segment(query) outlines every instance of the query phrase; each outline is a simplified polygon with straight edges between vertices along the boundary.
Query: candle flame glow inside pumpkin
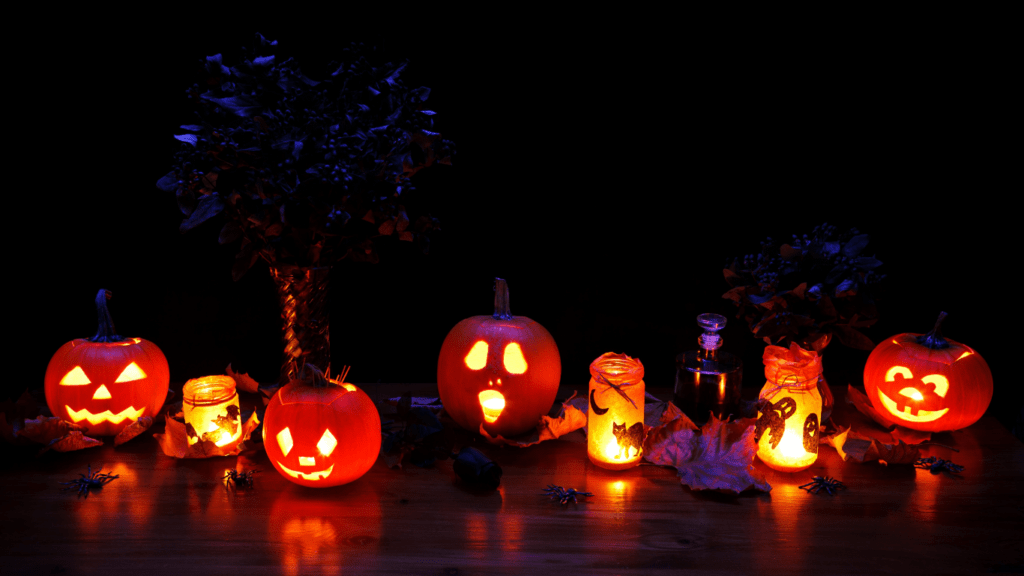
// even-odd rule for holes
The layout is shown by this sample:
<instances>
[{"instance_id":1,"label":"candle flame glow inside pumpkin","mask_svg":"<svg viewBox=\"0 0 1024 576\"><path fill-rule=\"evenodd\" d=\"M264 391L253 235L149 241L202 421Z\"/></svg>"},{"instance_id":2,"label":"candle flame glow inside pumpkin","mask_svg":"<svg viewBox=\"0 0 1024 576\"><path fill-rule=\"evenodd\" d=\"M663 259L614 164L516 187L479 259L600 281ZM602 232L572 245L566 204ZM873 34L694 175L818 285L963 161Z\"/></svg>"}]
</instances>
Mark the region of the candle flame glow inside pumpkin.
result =
<instances>
[{"instance_id":1,"label":"candle flame glow inside pumpkin","mask_svg":"<svg viewBox=\"0 0 1024 576\"><path fill-rule=\"evenodd\" d=\"M75 423L87 422L93 426L106 422L115 425L120 424L126 420L136 421L145 413L145 407L137 409L132 405L116 413L108 409L97 413L93 413L85 408L77 410L66 404L65 408L70 419ZM93 384L81 367L76 365L59 382L59 386L83 386ZM135 362L131 362L120 374L115 380L115 383L125 383L144 379L148 376ZM110 400L112 396L109 389L101 383L92 396L92 400Z\"/></svg>"},{"instance_id":2,"label":"candle flame glow inside pumpkin","mask_svg":"<svg viewBox=\"0 0 1024 576\"><path fill-rule=\"evenodd\" d=\"M276 461L281 469L293 478L301 478L307 480L322 480L329 477L334 467L333 463L326 470L310 471L301 471L293 470L285 466L280 461ZM331 455L338 444L337 440L328 428L326 429L316 445L317 449L322 456L327 457ZM289 427L285 427L276 436L277 443L284 455L288 456L295 445ZM316 457L305 456L298 456L300 466L316 466Z\"/></svg>"},{"instance_id":3,"label":"candle flame glow inside pumpkin","mask_svg":"<svg viewBox=\"0 0 1024 576\"><path fill-rule=\"evenodd\" d=\"M478 394L483 411L485 422L492 423L496 421L505 407L505 400L503 395L499 392L495 390L484 390Z\"/></svg>"},{"instance_id":4,"label":"candle flame glow inside pumpkin","mask_svg":"<svg viewBox=\"0 0 1024 576\"><path fill-rule=\"evenodd\" d=\"M942 417L949 411L948 407L937 410L925 410L916 404L912 405L906 401L924 402L926 396L914 385L900 388L895 399L884 393L881 388L877 389L879 399L884 408L890 413L904 420L911 422L932 422ZM929 374L920 379L921 383L934 389L934 394L941 398L945 398L949 390L949 381L945 376L937 374ZM893 366L886 372L885 381L889 383L896 382L898 377L902 380L912 381L914 377L910 369L903 366ZM961 358L971 353L967 352Z\"/></svg>"}]
</instances>

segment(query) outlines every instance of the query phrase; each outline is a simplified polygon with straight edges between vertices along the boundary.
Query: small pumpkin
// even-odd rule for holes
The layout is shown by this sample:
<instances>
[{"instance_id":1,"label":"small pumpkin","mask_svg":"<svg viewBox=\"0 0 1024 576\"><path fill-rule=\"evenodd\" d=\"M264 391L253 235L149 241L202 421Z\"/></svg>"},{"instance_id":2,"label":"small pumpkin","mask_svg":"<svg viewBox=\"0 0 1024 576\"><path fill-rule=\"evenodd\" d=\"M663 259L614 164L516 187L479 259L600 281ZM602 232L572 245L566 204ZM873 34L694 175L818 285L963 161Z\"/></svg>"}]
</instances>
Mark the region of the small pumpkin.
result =
<instances>
[{"instance_id":1,"label":"small pumpkin","mask_svg":"<svg viewBox=\"0 0 1024 576\"><path fill-rule=\"evenodd\" d=\"M165 356L155 344L140 338L127 338L117 335L107 305L112 293L100 289L95 300L99 324L98 332L91 338L75 339L63 345L52 357L47 367L44 379L45 396L51 412L55 415L86 428L89 434L103 436L115 435L144 415L153 417L160 411L168 393L169 369Z\"/></svg>"},{"instance_id":2,"label":"small pumpkin","mask_svg":"<svg viewBox=\"0 0 1024 576\"><path fill-rule=\"evenodd\" d=\"M560 379L561 363L557 345L548 331L540 324L524 316L512 316L509 310L509 295L506 281L497 277L495 285L495 310L492 316L475 316L462 320L448 334L442 345L438 363L438 387L440 399L447 413L463 428L477 433L482 426L490 435L514 436L533 429L554 403Z\"/></svg>"},{"instance_id":3,"label":"small pumpkin","mask_svg":"<svg viewBox=\"0 0 1024 576\"><path fill-rule=\"evenodd\" d=\"M291 381L278 391L267 406L263 426L263 439L266 452L273 465L284 477L298 484L318 488L336 486L352 482L366 473L376 461L381 443L381 423L376 407L367 394L352 384L330 381L312 365L306 365L297 379Z\"/></svg>"},{"instance_id":4,"label":"small pumpkin","mask_svg":"<svg viewBox=\"0 0 1024 576\"><path fill-rule=\"evenodd\" d=\"M865 366L864 381L867 394L875 409L895 423L916 430L935 432L961 429L975 423L985 412L993 396L993 377L985 360L972 348L941 336L940 327L947 314L942 311L932 331L925 334L904 333L885 340L872 351Z\"/></svg>"}]
</instances>

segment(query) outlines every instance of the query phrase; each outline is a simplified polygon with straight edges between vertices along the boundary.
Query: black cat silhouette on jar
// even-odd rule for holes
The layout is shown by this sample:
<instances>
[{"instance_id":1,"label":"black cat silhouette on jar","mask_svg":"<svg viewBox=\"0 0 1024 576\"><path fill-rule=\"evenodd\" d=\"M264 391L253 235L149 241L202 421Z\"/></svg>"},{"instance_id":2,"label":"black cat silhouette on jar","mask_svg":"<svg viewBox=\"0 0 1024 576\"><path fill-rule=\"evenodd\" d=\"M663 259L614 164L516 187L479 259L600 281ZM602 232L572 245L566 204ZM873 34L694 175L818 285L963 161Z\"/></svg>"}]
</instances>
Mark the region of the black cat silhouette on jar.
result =
<instances>
[{"instance_id":1,"label":"black cat silhouette on jar","mask_svg":"<svg viewBox=\"0 0 1024 576\"><path fill-rule=\"evenodd\" d=\"M606 353L595 360L590 367L591 377L589 389L588 428L588 456L595 465L608 469L617 470L629 468L638 465L642 455L644 438L644 408L645 386L643 379L644 369L640 361L624 354Z\"/></svg>"}]
</instances>

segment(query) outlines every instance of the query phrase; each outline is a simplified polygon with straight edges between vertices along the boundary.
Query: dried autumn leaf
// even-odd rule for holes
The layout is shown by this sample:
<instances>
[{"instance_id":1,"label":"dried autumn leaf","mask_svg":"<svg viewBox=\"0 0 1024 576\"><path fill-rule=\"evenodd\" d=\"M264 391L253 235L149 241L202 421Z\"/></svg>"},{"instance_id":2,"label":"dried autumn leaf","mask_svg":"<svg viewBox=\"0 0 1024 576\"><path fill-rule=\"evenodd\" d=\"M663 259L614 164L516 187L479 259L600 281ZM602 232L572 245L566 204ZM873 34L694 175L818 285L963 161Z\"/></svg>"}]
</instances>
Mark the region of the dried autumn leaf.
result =
<instances>
[{"instance_id":1,"label":"dried autumn leaf","mask_svg":"<svg viewBox=\"0 0 1024 576\"><path fill-rule=\"evenodd\" d=\"M563 403L561 413L556 419L546 415L542 416L536 428L524 436L508 439L500 435L494 437L490 436L481 423L480 434L489 442L494 444L524 447L531 446L547 440L553 440L584 427L587 422L587 415L570 403L576 396L575 392L572 398Z\"/></svg>"},{"instance_id":2,"label":"dried autumn leaf","mask_svg":"<svg viewBox=\"0 0 1024 576\"><path fill-rule=\"evenodd\" d=\"M908 444L902 440L897 440L895 444L887 444L858 433L852 429L848 428L823 438L824 443L834 447L844 461L851 460L860 463L878 461L883 464L910 464L920 458L920 450L918 446Z\"/></svg>"},{"instance_id":3,"label":"dried autumn leaf","mask_svg":"<svg viewBox=\"0 0 1024 576\"><path fill-rule=\"evenodd\" d=\"M49 445L54 441L63 438L73 431L82 432L86 429L66 421L58 417L51 417L39 416L37 419L25 420L24 427L18 431L18 435L29 439L40 444Z\"/></svg>"},{"instance_id":4,"label":"dried autumn leaf","mask_svg":"<svg viewBox=\"0 0 1024 576\"><path fill-rule=\"evenodd\" d=\"M254 393L258 392L259 384L246 373L238 373L233 370L230 362L225 371L225 374L234 380L238 388L245 392Z\"/></svg>"},{"instance_id":5,"label":"dried autumn leaf","mask_svg":"<svg viewBox=\"0 0 1024 576\"><path fill-rule=\"evenodd\" d=\"M846 399L847 403L853 405L857 410L877 423L888 431L892 431L896 425L885 417L874 408L866 395L849 384Z\"/></svg>"},{"instance_id":6,"label":"dried autumn leaf","mask_svg":"<svg viewBox=\"0 0 1024 576\"><path fill-rule=\"evenodd\" d=\"M40 453L44 452L50 448L59 452L66 452L101 446L104 442L83 435L82 432L75 430L60 438L51 441Z\"/></svg>"},{"instance_id":7,"label":"dried autumn leaf","mask_svg":"<svg viewBox=\"0 0 1024 576\"><path fill-rule=\"evenodd\" d=\"M143 433L151 427L153 422L153 417L142 416L137 421L126 427L115 437L114 442L115 447L119 446Z\"/></svg>"},{"instance_id":8,"label":"dried autumn leaf","mask_svg":"<svg viewBox=\"0 0 1024 576\"><path fill-rule=\"evenodd\" d=\"M179 415L173 417L169 414L165 415L166 423L164 434L153 434L165 455L177 458L204 458L236 455L247 449L246 443L250 438L251 434L260 423L255 410L242 428L242 434L239 442L235 446L218 447L213 441L201 440L191 445L188 444L187 427L183 421L178 419Z\"/></svg>"},{"instance_id":9,"label":"dried autumn leaf","mask_svg":"<svg viewBox=\"0 0 1024 576\"><path fill-rule=\"evenodd\" d=\"M742 419L734 422L722 421L712 415L711 420L698 431L693 428L693 423L684 418L678 418L667 423L653 428L648 435L644 449L644 459L655 464L675 467L682 483L694 490L717 490L722 492L738 494L750 488L767 492L772 489L760 472L753 467L753 460L756 453L753 419Z\"/></svg>"}]
</instances>

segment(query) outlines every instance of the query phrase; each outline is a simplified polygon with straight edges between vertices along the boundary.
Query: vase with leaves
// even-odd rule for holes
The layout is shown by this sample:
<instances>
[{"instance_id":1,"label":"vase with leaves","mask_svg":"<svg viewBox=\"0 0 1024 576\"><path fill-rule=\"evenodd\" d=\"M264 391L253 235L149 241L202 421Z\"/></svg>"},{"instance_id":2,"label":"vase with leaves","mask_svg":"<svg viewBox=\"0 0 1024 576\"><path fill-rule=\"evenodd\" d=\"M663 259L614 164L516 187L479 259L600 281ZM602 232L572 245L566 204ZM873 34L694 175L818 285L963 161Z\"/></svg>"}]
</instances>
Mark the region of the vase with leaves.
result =
<instances>
[{"instance_id":1,"label":"vase with leaves","mask_svg":"<svg viewBox=\"0 0 1024 576\"><path fill-rule=\"evenodd\" d=\"M184 218L179 229L183 233L209 221L221 220L220 244L239 243L231 275L237 281L260 259L268 265L280 297L285 348L280 379L287 382L306 361L326 371L330 358L327 289L331 266L343 260L376 263L381 242L409 242L425 253L437 220L423 209L410 178L419 170L435 163L451 165L455 146L434 130L434 111L427 109L428 87L408 88L399 76L409 62L374 64L372 51L358 43L344 49L341 61L329 64L327 77L317 80L307 77L293 58L279 59L274 54L277 44L257 33L254 47L243 52L237 63L229 66L220 53L201 60L203 83L187 88L185 96L194 109L195 121L182 125L171 171L157 181L157 188L174 195Z\"/></svg>"},{"instance_id":2,"label":"vase with leaves","mask_svg":"<svg viewBox=\"0 0 1024 576\"><path fill-rule=\"evenodd\" d=\"M810 234L793 235L789 241L780 243L770 237L761 242L759 252L735 258L725 264L724 275L731 288L722 297L733 301L738 308L736 317L746 321L753 335L769 345L788 347L793 343L804 349L821 353L834 339L848 347L870 351L875 345L861 330L874 324L879 319L875 299L878 284L885 276L876 272L882 263L874 256L864 255L870 237L854 228L842 232L826 223L814 228ZM822 376L819 380L819 392L822 398L822 419L828 419L834 399Z\"/></svg>"}]
</instances>

